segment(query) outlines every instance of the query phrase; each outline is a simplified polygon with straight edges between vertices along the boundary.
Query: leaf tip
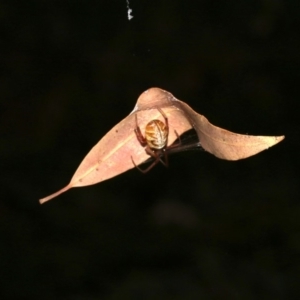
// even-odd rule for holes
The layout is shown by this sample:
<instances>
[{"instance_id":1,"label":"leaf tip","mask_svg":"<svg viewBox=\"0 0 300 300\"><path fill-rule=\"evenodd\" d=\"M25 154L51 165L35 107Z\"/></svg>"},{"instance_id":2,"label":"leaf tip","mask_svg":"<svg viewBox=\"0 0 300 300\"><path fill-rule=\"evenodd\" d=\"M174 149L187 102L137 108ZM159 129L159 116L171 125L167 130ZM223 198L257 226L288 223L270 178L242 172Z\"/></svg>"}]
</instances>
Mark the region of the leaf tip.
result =
<instances>
[{"instance_id":1,"label":"leaf tip","mask_svg":"<svg viewBox=\"0 0 300 300\"><path fill-rule=\"evenodd\" d=\"M271 147L277 144L285 139L285 136L283 135L281 136L274 136L273 139L273 143L270 143L269 147Z\"/></svg>"}]
</instances>

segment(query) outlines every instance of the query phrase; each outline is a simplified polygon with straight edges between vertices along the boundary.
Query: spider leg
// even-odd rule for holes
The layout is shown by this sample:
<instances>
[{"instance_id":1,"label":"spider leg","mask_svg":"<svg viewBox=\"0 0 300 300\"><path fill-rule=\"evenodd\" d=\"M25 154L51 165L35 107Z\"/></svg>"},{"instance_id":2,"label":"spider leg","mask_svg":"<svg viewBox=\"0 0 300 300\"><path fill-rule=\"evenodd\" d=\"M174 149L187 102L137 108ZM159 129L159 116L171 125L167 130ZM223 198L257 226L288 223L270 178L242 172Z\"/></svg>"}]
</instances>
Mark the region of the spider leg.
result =
<instances>
[{"instance_id":1,"label":"spider leg","mask_svg":"<svg viewBox=\"0 0 300 300\"><path fill-rule=\"evenodd\" d=\"M177 142L173 144L166 148L169 149L170 149L178 147L182 145L182 142L180 137L176 130L174 130L174 131L176 135L178 140Z\"/></svg>"},{"instance_id":2,"label":"spider leg","mask_svg":"<svg viewBox=\"0 0 300 300\"><path fill-rule=\"evenodd\" d=\"M134 161L132 155L131 157L132 161L134 165L141 173L145 174L149 171L159 162L160 158L159 156L156 157L152 164L145 169L144 170L140 168L140 167L136 165Z\"/></svg>"},{"instance_id":3,"label":"spider leg","mask_svg":"<svg viewBox=\"0 0 300 300\"><path fill-rule=\"evenodd\" d=\"M147 142L141 131L141 130L138 124L137 117L137 112L135 115L135 120L136 126L134 130L134 131L139 142L143 147L146 146Z\"/></svg>"},{"instance_id":4,"label":"spider leg","mask_svg":"<svg viewBox=\"0 0 300 300\"><path fill-rule=\"evenodd\" d=\"M169 129L168 119L166 115L162 110L160 107L157 107L158 110L164 118L167 128Z\"/></svg>"},{"instance_id":5,"label":"spider leg","mask_svg":"<svg viewBox=\"0 0 300 300\"><path fill-rule=\"evenodd\" d=\"M148 146L145 150L147 154L156 160L158 158L159 161L166 167L168 167L168 157L166 152L165 150L167 149L158 150L160 151L155 152L149 147ZM165 160L165 162L162 158L163 155Z\"/></svg>"}]
</instances>

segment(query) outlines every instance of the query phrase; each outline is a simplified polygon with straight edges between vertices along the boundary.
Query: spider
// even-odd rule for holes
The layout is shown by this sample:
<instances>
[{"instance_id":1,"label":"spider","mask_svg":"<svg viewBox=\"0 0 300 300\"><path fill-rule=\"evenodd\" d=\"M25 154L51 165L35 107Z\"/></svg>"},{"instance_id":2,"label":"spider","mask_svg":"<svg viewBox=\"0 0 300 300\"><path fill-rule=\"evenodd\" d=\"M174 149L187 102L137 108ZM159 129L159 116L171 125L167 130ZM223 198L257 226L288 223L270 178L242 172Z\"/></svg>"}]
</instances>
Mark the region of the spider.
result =
<instances>
[{"instance_id":1,"label":"spider","mask_svg":"<svg viewBox=\"0 0 300 300\"><path fill-rule=\"evenodd\" d=\"M167 150L171 149L178 146L178 144L181 144L180 138L178 134L175 129L176 135L180 142L167 147L168 143L169 128L168 119L164 112L159 108L157 109L163 117L166 123L156 119L151 121L146 125L145 130L145 136L143 136L137 120L137 113L135 116L136 127L135 127L134 131L138 140L142 147L146 147L145 148L146 153L154 159L151 165L144 170L137 166L131 155L131 158L134 165L138 170L144 174L151 170L154 166L160 162L166 167L168 167L168 159ZM164 160L161 158L164 157Z\"/></svg>"}]
</instances>

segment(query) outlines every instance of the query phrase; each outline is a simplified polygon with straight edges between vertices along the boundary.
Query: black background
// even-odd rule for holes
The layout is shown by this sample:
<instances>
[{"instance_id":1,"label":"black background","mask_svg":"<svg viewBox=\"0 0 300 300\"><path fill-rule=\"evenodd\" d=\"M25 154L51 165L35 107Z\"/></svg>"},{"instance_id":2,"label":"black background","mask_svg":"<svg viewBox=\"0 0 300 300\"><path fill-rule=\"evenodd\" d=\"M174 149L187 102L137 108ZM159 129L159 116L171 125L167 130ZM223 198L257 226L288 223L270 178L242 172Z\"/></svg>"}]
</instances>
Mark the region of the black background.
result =
<instances>
[{"instance_id":1,"label":"black background","mask_svg":"<svg viewBox=\"0 0 300 300\"><path fill-rule=\"evenodd\" d=\"M299 1L264 0L224 1L130 1L133 19L127 20L127 5L125 0L93 1L10 0L0 2L1 41L0 54L0 156L1 160L0 239L0 299L298 299L300 292L300 228L298 134L300 49L299 44ZM248 159L234 162L220 160L204 152L188 152L170 156L170 167L157 166L144 176L135 169L97 185L71 190L42 206L37 201L67 184L84 156L105 133L131 112L139 95L149 87L159 87L168 91L208 118L213 124L235 132L257 135L286 135L286 139L276 146Z\"/></svg>"}]
</instances>

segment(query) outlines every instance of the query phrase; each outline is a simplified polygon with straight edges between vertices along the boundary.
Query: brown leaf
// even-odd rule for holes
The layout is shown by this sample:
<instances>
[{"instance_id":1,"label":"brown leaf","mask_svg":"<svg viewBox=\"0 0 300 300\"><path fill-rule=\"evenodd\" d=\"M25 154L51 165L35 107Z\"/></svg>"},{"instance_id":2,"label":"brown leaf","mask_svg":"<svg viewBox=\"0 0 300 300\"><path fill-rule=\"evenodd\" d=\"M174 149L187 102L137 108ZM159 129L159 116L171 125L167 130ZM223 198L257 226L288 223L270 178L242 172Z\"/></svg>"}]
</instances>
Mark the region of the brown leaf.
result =
<instances>
[{"instance_id":1,"label":"brown leaf","mask_svg":"<svg viewBox=\"0 0 300 300\"><path fill-rule=\"evenodd\" d=\"M132 113L110 130L91 150L84 159L78 168L67 186L55 193L40 200L41 204L55 197L73 187L79 187L94 184L108 179L118 175L134 167L130 157L132 156L137 165L145 161L149 158L144 149L138 141L134 132L135 124L135 115L137 112L138 123L142 131L148 122L154 119L163 119L157 108L161 108L168 118L170 130L168 141L168 145L172 144L176 139L175 130L180 135L192 128L196 130L202 147L207 151L222 159L235 160L248 157L268 148L283 140L284 136L276 137L258 136L242 135L233 133L210 124L206 118L192 110L186 103L178 100L169 92L156 88L152 88L141 94Z\"/></svg>"},{"instance_id":2,"label":"brown leaf","mask_svg":"<svg viewBox=\"0 0 300 300\"><path fill-rule=\"evenodd\" d=\"M186 113L187 117L192 123L198 135L202 147L207 151L219 158L227 160L236 160L243 159L256 154L276 144L284 139L284 136L257 136L237 134L213 125L202 115L198 114L184 102L179 101L179 107Z\"/></svg>"}]
</instances>

